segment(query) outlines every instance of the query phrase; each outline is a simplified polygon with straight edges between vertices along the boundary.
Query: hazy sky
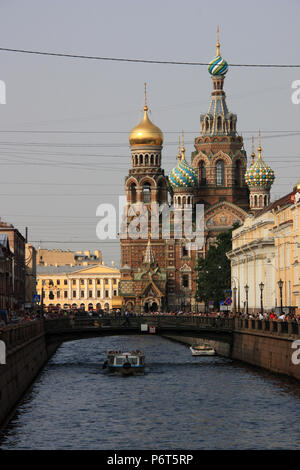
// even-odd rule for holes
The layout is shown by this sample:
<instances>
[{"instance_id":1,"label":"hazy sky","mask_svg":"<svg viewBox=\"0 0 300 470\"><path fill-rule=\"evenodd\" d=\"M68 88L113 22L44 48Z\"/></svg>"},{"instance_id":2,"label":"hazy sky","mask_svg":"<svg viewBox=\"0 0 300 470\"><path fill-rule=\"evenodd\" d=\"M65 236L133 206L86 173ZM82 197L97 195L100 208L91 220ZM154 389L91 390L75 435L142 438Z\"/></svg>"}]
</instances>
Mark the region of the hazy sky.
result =
<instances>
[{"instance_id":1,"label":"hazy sky","mask_svg":"<svg viewBox=\"0 0 300 470\"><path fill-rule=\"evenodd\" d=\"M187 156L192 152L194 138L200 134L200 114L207 111L212 86L207 67L195 66L142 64L47 57L0 51L0 80L5 81L7 89L7 105L0 105L0 216L24 233L24 227L29 226L29 238L35 246L70 249L102 249L105 262L119 261L119 241L99 242L96 236L96 207L103 202L117 203L118 195L124 195L124 179L131 164L128 134L141 118L144 82L148 82L148 99L151 109L151 119L164 131L163 167L167 175L176 162L178 134L185 129ZM220 24L221 54L229 63L256 64L299 64L299 30L300 0L221 1L137 0L117 1L85 0L0 0L0 47L112 57L207 62L215 55L216 29ZM226 76L225 87L229 109L238 115L238 131L243 135L248 157L251 152L251 136L262 130L263 158L275 170L276 178L272 191L273 200L289 192L299 177L300 106L292 103L292 82L300 79L300 69L230 68Z\"/></svg>"}]
</instances>

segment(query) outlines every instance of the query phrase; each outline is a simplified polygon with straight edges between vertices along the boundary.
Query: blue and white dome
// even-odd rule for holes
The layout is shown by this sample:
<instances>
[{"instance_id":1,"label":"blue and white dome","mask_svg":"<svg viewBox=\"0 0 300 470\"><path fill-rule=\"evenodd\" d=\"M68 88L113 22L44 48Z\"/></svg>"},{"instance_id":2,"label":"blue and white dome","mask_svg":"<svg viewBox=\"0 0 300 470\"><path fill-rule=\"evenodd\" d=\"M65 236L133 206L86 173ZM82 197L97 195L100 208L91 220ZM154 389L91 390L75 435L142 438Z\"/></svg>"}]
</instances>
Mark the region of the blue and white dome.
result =
<instances>
[{"instance_id":1,"label":"blue and white dome","mask_svg":"<svg viewBox=\"0 0 300 470\"><path fill-rule=\"evenodd\" d=\"M184 156L184 148L181 157L181 158L176 167L172 169L169 176L169 180L171 185L173 189L178 188L190 188L195 186L198 182L197 173L195 169L189 165Z\"/></svg>"}]
</instances>

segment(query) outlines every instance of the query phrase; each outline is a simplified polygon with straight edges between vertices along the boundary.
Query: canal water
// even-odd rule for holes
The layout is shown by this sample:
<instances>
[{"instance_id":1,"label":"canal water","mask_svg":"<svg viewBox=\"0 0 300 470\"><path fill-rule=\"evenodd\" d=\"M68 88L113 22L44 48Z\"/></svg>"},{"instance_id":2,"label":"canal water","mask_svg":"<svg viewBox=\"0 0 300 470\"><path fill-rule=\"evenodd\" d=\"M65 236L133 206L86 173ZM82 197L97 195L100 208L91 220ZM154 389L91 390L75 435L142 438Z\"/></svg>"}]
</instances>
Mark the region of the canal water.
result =
<instances>
[{"instance_id":1,"label":"canal water","mask_svg":"<svg viewBox=\"0 0 300 470\"><path fill-rule=\"evenodd\" d=\"M188 347L156 336L115 336L76 341L63 344L45 367L23 400L0 440L0 449L102 449L113 450L136 449L171 449L300 449L300 392L298 383L219 357L192 357ZM143 376L122 377L107 373L102 367L109 349L126 350L140 349L145 352L147 368Z\"/></svg>"}]
</instances>

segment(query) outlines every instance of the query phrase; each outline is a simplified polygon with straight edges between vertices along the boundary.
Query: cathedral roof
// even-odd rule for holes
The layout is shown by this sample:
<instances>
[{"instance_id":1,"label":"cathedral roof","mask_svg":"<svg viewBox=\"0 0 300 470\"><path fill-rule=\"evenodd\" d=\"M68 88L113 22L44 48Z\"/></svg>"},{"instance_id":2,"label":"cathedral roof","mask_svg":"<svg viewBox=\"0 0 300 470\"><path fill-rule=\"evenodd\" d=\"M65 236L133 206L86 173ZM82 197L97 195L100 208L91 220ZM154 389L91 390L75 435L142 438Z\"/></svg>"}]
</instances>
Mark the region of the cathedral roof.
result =
<instances>
[{"instance_id":1,"label":"cathedral roof","mask_svg":"<svg viewBox=\"0 0 300 470\"><path fill-rule=\"evenodd\" d=\"M148 110L146 94L146 83L145 86L145 97L144 114L143 118L140 123L131 130L129 137L129 142L131 147L136 146L162 146L163 142L163 134L159 127L152 123L148 115Z\"/></svg>"},{"instance_id":2,"label":"cathedral roof","mask_svg":"<svg viewBox=\"0 0 300 470\"><path fill-rule=\"evenodd\" d=\"M259 188L257 187L269 188L273 184L275 177L274 172L264 161L261 156L261 147L259 141L258 151L258 157L255 162L254 157L251 165L248 169L245 174L245 180L249 188ZM259 139L260 141L260 132L259 134Z\"/></svg>"},{"instance_id":3,"label":"cathedral roof","mask_svg":"<svg viewBox=\"0 0 300 470\"><path fill-rule=\"evenodd\" d=\"M198 182L197 173L195 169L191 166L188 163L185 159L185 150L182 146L181 153L179 156L179 161L176 167L172 169L169 176L169 180L171 185L173 189L180 188L191 188L195 186Z\"/></svg>"},{"instance_id":4,"label":"cathedral roof","mask_svg":"<svg viewBox=\"0 0 300 470\"><path fill-rule=\"evenodd\" d=\"M226 60L221 57L220 52L219 32L219 28L218 26L217 33L217 42L216 49L217 47L216 55L210 62L208 66L208 70L211 75L214 76L221 76L226 74L228 70L228 64Z\"/></svg>"}]
</instances>

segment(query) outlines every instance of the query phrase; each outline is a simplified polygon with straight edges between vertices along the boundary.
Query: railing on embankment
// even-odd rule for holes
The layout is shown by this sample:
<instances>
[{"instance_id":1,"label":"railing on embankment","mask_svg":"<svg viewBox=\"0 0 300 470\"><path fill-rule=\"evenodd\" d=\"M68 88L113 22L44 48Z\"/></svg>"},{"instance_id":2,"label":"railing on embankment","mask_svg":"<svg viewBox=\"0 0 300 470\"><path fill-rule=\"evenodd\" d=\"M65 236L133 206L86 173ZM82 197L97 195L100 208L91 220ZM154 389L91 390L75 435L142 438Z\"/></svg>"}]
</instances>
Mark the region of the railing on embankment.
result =
<instances>
[{"instance_id":1,"label":"railing on embankment","mask_svg":"<svg viewBox=\"0 0 300 470\"><path fill-rule=\"evenodd\" d=\"M115 331L133 331L140 332L142 323L156 327L158 332L166 330L185 331L195 331L208 330L218 332L232 332L234 325L234 319L230 318L220 318L189 316L184 316L153 315L149 316L137 316L129 317L128 322L124 316L116 317L109 316L98 318L89 318L83 317L52 319L45 321L45 330L47 334L64 333L71 331L93 332L99 330L99 333L106 330Z\"/></svg>"}]
</instances>

